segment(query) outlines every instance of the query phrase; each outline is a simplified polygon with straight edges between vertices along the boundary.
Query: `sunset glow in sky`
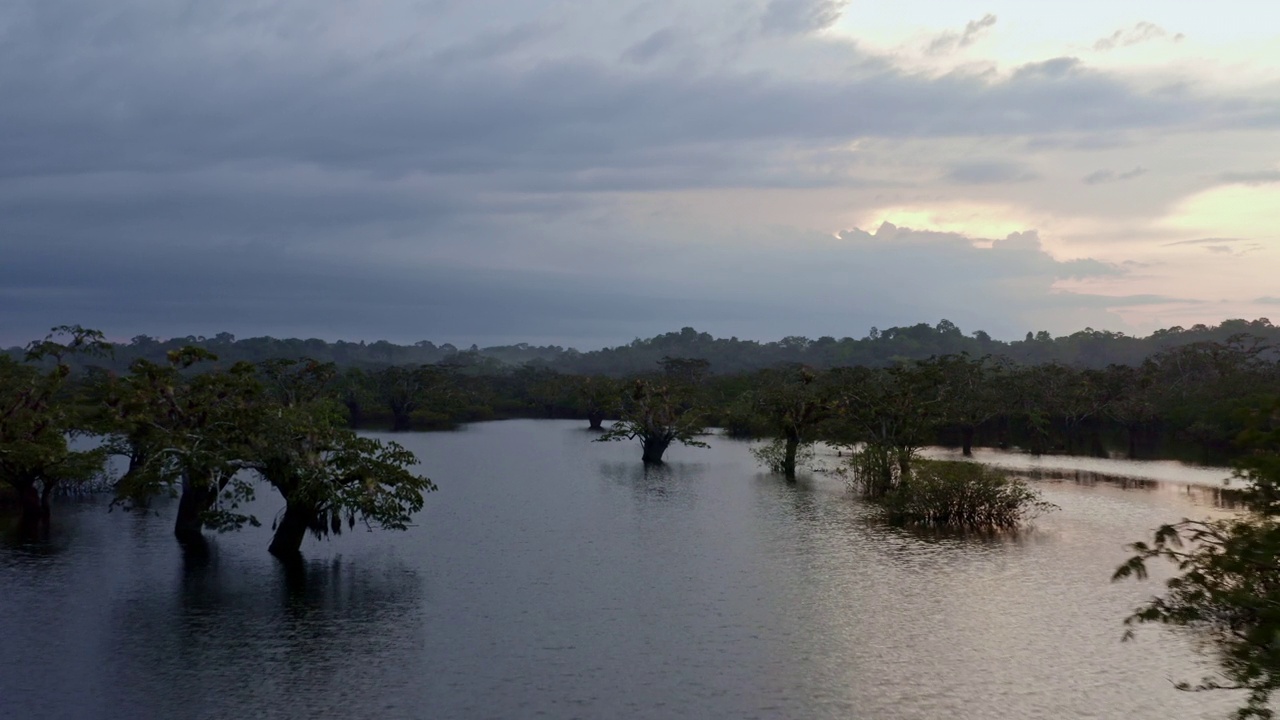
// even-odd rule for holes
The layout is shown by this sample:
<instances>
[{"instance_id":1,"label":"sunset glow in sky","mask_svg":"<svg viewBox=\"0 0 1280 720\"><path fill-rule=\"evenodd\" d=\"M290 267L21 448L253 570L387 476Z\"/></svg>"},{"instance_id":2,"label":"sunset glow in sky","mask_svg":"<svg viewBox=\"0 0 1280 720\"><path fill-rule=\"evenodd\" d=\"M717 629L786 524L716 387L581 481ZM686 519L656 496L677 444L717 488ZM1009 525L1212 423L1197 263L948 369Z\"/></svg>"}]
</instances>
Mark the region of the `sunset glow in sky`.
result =
<instances>
[{"instance_id":1,"label":"sunset glow in sky","mask_svg":"<svg viewBox=\"0 0 1280 720\"><path fill-rule=\"evenodd\" d=\"M63 322L98 326L113 337L232 333L458 343L552 342L591 348L691 325L714 334L767 339L793 334L861 337L871 327L949 320L1005 338L1044 328L1059 335L1089 326L1129 332L1280 312L1280 3L1222 2L710 0L528 0L493 6L456 0L242 0L181 6L157 0L54 3L18 0L0 10L0 344L20 344Z\"/></svg>"}]
</instances>

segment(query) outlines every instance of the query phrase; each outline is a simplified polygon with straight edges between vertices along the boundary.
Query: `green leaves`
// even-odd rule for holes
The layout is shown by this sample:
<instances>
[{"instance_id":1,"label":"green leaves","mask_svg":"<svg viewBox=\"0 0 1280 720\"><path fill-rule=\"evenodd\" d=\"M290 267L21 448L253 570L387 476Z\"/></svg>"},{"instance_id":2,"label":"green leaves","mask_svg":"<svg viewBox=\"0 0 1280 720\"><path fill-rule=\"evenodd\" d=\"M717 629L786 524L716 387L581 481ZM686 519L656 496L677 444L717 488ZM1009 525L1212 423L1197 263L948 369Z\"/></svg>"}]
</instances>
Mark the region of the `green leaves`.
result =
<instances>
[{"instance_id":1,"label":"green leaves","mask_svg":"<svg viewBox=\"0 0 1280 720\"><path fill-rule=\"evenodd\" d=\"M111 347L99 332L75 326L63 326L54 329L45 339L28 345L24 363L17 362L6 355L0 355L0 481L10 484L24 504L24 515L31 520L48 515L50 496L59 485L89 480L100 473L107 454L103 450L71 451L67 437L81 428L83 418L74 396L67 391L67 378L70 373L69 357L79 354L97 355L109 352Z\"/></svg>"},{"instance_id":2,"label":"green leaves","mask_svg":"<svg viewBox=\"0 0 1280 720\"><path fill-rule=\"evenodd\" d=\"M643 451L642 458L645 463L660 463L663 454L672 441L695 447L709 447L706 443L696 439L706 426L696 387L677 378L663 377L659 378L636 378L622 394L620 405L621 418L602 434L596 441L639 440ZM681 365L682 371L688 368Z\"/></svg>"},{"instance_id":3,"label":"green leaves","mask_svg":"<svg viewBox=\"0 0 1280 720\"><path fill-rule=\"evenodd\" d=\"M1157 558L1170 562L1182 573L1166 581L1165 593L1135 610L1126 620L1126 625L1158 623L1196 628L1213 640L1223 680L1208 677L1199 684L1181 683L1181 688L1195 691L1231 688L1248 691L1245 703L1236 713L1237 718L1271 718L1270 699L1280 687L1280 515L1276 502L1276 489L1280 476L1278 432L1272 427L1274 411L1256 414L1253 428L1242 437L1253 451L1239 463L1235 477L1246 485L1240 494L1248 512L1237 518L1209 521L1184 520L1157 528L1150 543L1136 542L1129 547L1135 554L1115 571L1113 579L1147 579L1146 562Z\"/></svg>"}]
</instances>

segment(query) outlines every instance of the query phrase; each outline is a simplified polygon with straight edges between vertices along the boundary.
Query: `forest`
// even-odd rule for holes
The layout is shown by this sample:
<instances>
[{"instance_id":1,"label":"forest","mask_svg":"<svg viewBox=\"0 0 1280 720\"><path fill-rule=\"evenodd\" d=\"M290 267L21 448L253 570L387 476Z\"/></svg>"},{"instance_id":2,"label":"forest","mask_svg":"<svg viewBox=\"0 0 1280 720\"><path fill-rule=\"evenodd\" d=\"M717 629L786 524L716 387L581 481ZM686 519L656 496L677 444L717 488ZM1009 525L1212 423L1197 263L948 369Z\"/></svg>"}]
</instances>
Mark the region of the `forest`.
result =
<instances>
[{"instance_id":1,"label":"forest","mask_svg":"<svg viewBox=\"0 0 1280 720\"><path fill-rule=\"evenodd\" d=\"M1232 319L1215 326L1170 327L1142 337L1089 328L1056 338L1046 331L1028 332L1023 340L999 341L980 330L967 335L951 321L882 329L872 328L862 339L825 337L814 339L792 336L771 342L716 337L689 327L620 346L589 351L554 346L515 345L465 348L423 340L410 345L398 345L382 340L371 343L261 337L238 339L230 333L162 339L141 335L114 345L110 358L95 358L95 364L124 371L135 358L162 362L168 352L196 346L216 354L225 363L307 358L344 367L378 368L393 365L462 364L481 372L501 372L524 366L545 368L566 374L623 376L652 370L664 356L707 359L712 374L735 374L793 362L817 368L863 365L881 367L901 361L964 353L977 357L991 355L1018 364L1058 363L1074 367L1100 369L1112 364L1137 365L1159 352L1199 342L1222 342L1241 334L1249 334L1272 346L1280 342L1280 329L1264 318L1254 320ZM25 355L24 347L12 347L6 353L19 360Z\"/></svg>"}]
</instances>

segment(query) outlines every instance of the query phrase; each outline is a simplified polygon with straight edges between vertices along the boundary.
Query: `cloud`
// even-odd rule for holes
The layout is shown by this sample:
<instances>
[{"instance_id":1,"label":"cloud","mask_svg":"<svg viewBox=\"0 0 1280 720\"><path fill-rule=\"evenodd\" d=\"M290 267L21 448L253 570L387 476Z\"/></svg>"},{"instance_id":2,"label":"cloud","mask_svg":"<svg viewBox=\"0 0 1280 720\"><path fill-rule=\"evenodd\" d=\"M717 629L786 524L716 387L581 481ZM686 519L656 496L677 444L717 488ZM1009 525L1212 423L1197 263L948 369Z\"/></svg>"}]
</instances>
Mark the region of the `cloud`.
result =
<instances>
[{"instance_id":1,"label":"cloud","mask_svg":"<svg viewBox=\"0 0 1280 720\"><path fill-rule=\"evenodd\" d=\"M673 28L664 28L656 31L644 39L628 48L622 55L622 59L628 62L639 64L646 63L675 46L680 37L678 32Z\"/></svg>"},{"instance_id":2,"label":"cloud","mask_svg":"<svg viewBox=\"0 0 1280 720\"><path fill-rule=\"evenodd\" d=\"M830 334L942 316L961 303L970 323L994 332L1016 306L1011 326L1101 327L1114 318L1105 302L1057 288L1069 276L1116 277L1120 266L1094 261L1058 262L1038 242L886 230L832 249L831 229L876 207L994 207L991 195L1018 211L1028 188L1014 187L1078 148L1103 156L1122 142L1280 124L1280 103L1272 93L1191 86L1179 92L1063 56L1011 67L921 74L832 31L845 2L802 0L762 2L649 0L575 4L571 13L557 0L524 0L499 12L459 0L384 0L368 11L338 0L234 0L172 7L152 0L10 0L0 13L0 328L25 340L60 322L85 322L128 333L308 333L329 337L569 339L590 346L704 320L742 336ZM956 49L977 41L994 23L993 15L954 33ZM767 224L743 221L744 209L774 211ZM1025 227L994 211L984 227ZM765 249L743 244L757 230Z\"/></svg>"},{"instance_id":3,"label":"cloud","mask_svg":"<svg viewBox=\"0 0 1280 720\"><path fill-rule=\"evenodd\" d=\"M649 220L618 213L606 197L584 206L532 203L498 212L491 200L468 200L465 189L443 195L428 207L415 207L413 181L388 179L382 191L347 197L343 183L299 173L290 184L295 200L254 200L273 183L242 186L243 177L229 174L220 186L206 180L203 191L173 190L142 207L122 177L116 193L83 184L77 206L95 224L56 214L57 202L9 199L0 215L7 226L45 232L40 242L20 242L8 248L0 272L0 285L15 302L0 303L0 324L9 343L24 342L60 322L81 322L118 336L208 334L226 330L240 335L275 334L371 340L477 342L553 342L591 348L690 324L717 333L752 337L858 334L872 325L907 324L935 316L986 329L998 337L1013 337L1027 324L1061 330L1116 324L1106 305L1088 295L1064 294L1053 287L1061 279L1122 277L1124 269L1092 259L1058 261L1048 254L1034 231L989 240L882 225L875 233L847 230L838 242L796 229L692 228L658 216Z\"/></svg>"},{"instance_id":4,"label":"cloud","mask_svg":"<svg viewBox=\"0 0 1280 720\"><path fill-rule=\"evenodd\" d=\"M1058 57L1043 61L1027 63L1015 69L1013 76L1014 80L1030 81L1059 80L1075 75L1083 71L1085 65L1076 57Z\"/></svg>"},{"instance_id":5,"label":"cloud","mask_svg":"<svg viewBox=\"0 0 1280 720\"><path fill-rule=\"evenodd\" d=\"M1212 237L1164 243L1161 247L1194 246L1216 255L1228 255L1239 257L1261 250L1264 246L1258 243L1242 238L1218 237Z\"/></svg>"},{"instance_id":6,"label":"cloud","mask_svg":"<svg viewBox=\"0 0 1280 720\"><path fill-rule=\"evenodd\" d=\"M849 0L770 0L761 19L762 30L767 34L792 35L802 35L826 29L838 21Z\"/></svg>"},{"instance_id":7,"label":"cloud","mask_svg":"<svg viewBox=\"0 0 1280 720\"><path fill-rule=\"evenodd\" d=\"M1128 47L1153 40L1171 37L1166 30L1159 26L1149 22L1142 21L1137 23L1131 28L1117 30L1109 36L1097 40L1093 46L1096 51L1109 51L1119 47ZM1174 42L1179 42L1186 38L1182 33L1177 33L1170 38Z\"/></svg>"},{"instance_id":8,"label":"cloud","mask_svg":"<svg viewBox=\"0 0 1280 720\"><path fill-rule=\"evenodd\" d=\"M1280 182L1280 170L1264 170L1262 171L1240 172L1229 172L1219 175L1219 181L1226 183L1237 184L1258 185L1274 183Z\"/></svg>"},{"instance_id":9,"label":"cloud","mask_svg":"<svg viewBox=\"0 0 1280 720\"><path fill-rule=\"evenodd\" d=\"M930 42L926 49L927 54L936 56L949 54L972 45L990 30L997 23L997 16L989 13L977 20L969 21L961 32L948 31L937 36Z\"/></svg>"},{"instance_id":10,"label":"cloud","mask_svg":"<svg viewBox=\"0 0 1280 720\"><path fill-rule=\"evenodd\" d=\"M1198 239L1187 240L1164 243L1163 246L1168 247L1186 245L1222 245L1243 242L1243 238L1202 238Z\"/></svg>"},{"instance_id":11,"label":"cloud","mask_svg":"<svg viewBox=\"0 0 1280 720\"><path fill-rule=\"evenodd\" d=\"M953 166L943 175L944 181L955 184L966 185L1000 184L1030 182L1041 177L1024 165L1019 163L995 161L961 163Z\"/></svg>"},{"instance_id":12,"label":"cloud","mask_svg":"<svg viewBox=\"0 0 1280 720\"><path fill-rule=\"evenodd\" d=\"M1082 178L1082 182L1089 185L1093 185L1133 179L1141 176L1149 172L1145 167L1137 166L1130 170L1118 173L1112 170L1106 169L1102 169L1091 173Z\"/></svg>"}]
</instances>

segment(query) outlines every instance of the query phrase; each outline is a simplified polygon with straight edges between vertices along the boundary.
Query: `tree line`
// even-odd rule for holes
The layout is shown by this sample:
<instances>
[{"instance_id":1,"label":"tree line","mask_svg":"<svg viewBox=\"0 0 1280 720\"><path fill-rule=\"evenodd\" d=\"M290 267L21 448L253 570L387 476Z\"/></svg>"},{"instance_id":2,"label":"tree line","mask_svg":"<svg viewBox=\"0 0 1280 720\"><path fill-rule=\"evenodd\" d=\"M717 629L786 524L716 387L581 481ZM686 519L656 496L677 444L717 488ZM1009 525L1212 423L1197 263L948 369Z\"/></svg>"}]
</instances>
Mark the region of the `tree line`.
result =
<instances>
[{"instance_id":1,"label":"tree line","mask_svg":"<svg viewBox=\"0 0 1280 720\"><path fill-rule=\"evenodd\" d=\"M100 361L118 371L125 371L136 358L162 363L169 352L192 346L205 349L227 362L306 358L345 367L372 368L447 363L464 364L480 372L500 373L524 366L542 367L566 374L624 376L647 371L664 357L694 357L709 360L712 374L738 374L794 362L821 369L862 365L882 367L908 360L965 353L975 357L989 355L1022 365L1054 362L1074 367L1100 369L1113 364L1138 366L1147 358L1174 347L1203 342L1224 342L1235 335L1250 334L1273 346L1280 341L1280 330L1264 318L1254 320L1232 319L1215 326L1170 327L1142 337L1089 328L1056 338L1047 331L1029 332L1020 340L1001 341L980 330L967 335L951 321L871 330L861 338L789 336L772 342L717 337L688 327L616 347L585 351L555 345L537 346L524 343L483 347L425 341L402 345L383 340L367 343L313 339L237 338L230 333L162 339L141 335L115 345L112 357ZM20 361L26 348L14 347L6 352Z\"/></svg>"},{"instance_id":2,"label":"tree line","mask_svg":"<svg viewBox=\"0 0 1280 720\"><path fill-rule=\"evenodd\" d=\"M603 431L603 420L646 412L669 416L668 426L686 434L717 426L736 436L788 438L788 447L810 440L838 441L863 439L867 434L910 433L918 443L960 446L967 456L975 445L1024 448L1034 452L1107 454L1117 450L1131 457L1156 457L1180 446L1219 460L1230 453L1246 412L1280 388L1280 366L1271 347L1260 337L1242 334L1225 339L1178 345L1150 356L1138 364L1083 368L1056 362L1019 364L1002 357L962 353L899 361L891 365L821 368L795 363L735 374L714 373L714 363L706 358L663 356L645 371L619 377L602 374L571 374L532 364L495 374L458 361L376 369L338 369L329 391L344 405L353 426L405 429L439 429L470 421L515 417L578 418Z\"/></svg>"}]
</instances>

